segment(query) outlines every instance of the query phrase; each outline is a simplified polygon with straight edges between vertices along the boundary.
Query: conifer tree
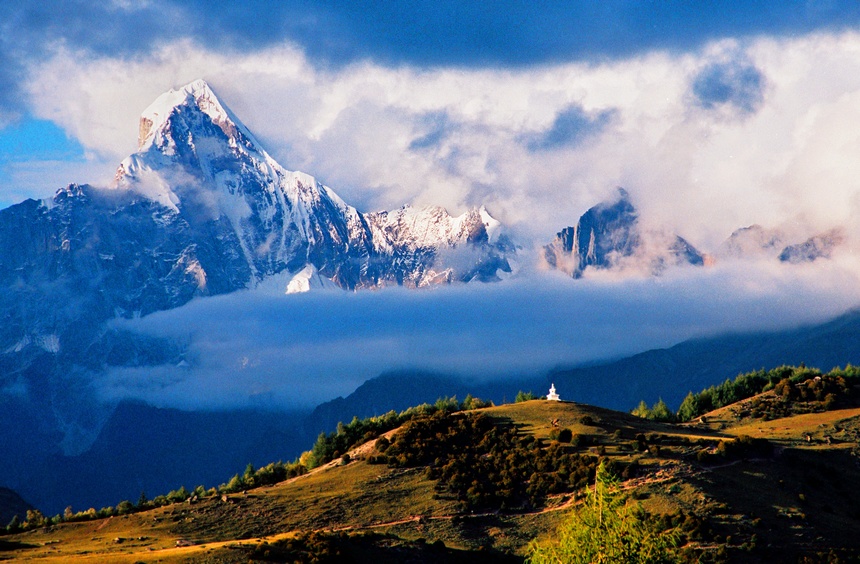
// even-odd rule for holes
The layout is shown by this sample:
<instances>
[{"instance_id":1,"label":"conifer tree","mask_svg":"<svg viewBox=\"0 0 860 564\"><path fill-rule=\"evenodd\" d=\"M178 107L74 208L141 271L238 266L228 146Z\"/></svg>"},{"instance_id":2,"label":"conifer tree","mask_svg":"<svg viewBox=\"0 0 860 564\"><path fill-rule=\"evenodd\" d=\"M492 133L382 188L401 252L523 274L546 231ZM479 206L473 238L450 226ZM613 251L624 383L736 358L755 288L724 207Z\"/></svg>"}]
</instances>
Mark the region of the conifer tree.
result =
<instances>
[{"instance_id":1,"label":"conifer tree","mask_svg":"<svg viewBox=\"0 0 860 564\"><path fill-rule=\"evenodd\" d=\"M590 487L583 504L559 527L557 540L553 542L532 542L529 546L528 564L570 563L575 564L658 564L677 562L676 548L680 535L677 529L659 531L648 519L641 507L618 492L619 481L601 463L598 467L594 486Z\"/></svg>"}]
</instances>

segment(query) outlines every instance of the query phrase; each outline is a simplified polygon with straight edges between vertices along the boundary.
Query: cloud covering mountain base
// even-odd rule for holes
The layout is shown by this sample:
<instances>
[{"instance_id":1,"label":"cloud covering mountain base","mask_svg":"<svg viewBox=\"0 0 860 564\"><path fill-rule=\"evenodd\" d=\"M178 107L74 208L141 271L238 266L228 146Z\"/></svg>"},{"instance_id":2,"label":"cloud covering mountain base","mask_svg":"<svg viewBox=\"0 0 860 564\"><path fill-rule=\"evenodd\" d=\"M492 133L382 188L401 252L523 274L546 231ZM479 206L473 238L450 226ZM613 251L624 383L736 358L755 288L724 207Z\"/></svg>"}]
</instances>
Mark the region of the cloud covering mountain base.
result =
<instances>
[{"instance_id":1,"label":"cloud covering mountain base","mask_svg":"<svg viewBox=\"0 0 860 564\"><path fill-rule=\"evenodd\" d=\"M94 383L104 401L135 397L159 406L201 408L252 406L306 407L350 392L366 380L388 369L420 367L477 379L500 379L544 373L550 368L622 356L674 344L690 338L733 332L766 331L822 322L860 304L860 286L854 261L850 258L800 265L728 262L709 268L677 268L658 278L620 278L600 271L575 282L558 273L524 273L503 283L450 287L416 292L395 288L377 292L326 291L286 296L259 289L195 300L180 308L137 319L113 322L117 328L186 344L183 362L149 367L110 369Z\"/></svg>"}]
</instances>

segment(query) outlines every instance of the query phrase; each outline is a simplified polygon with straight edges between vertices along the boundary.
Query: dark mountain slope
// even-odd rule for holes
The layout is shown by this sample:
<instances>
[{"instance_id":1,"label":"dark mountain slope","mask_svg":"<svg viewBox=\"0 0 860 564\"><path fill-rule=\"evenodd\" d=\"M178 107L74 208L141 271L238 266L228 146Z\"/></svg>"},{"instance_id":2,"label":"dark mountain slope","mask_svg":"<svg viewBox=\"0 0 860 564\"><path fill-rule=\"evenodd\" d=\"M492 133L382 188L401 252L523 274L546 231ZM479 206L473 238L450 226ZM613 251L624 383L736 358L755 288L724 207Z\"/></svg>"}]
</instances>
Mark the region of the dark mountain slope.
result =
<instances>
[{"instance_id":1,"label":"dark mountain slope","mask_svg":"<svg viewBox=\"0 0 860 564\"><path fill-rule=\"evenodd\" d=\"M25 519L27 510L32 509L32 506L28 503L16 492L7 488L0 487L0 527L4 527L17 515L22 523Z\"/></svg>"},{"instance_id":2,"label":"dark mountain slope","mask_svg":"<svg viewBox=\"0 0 860 564\"><path fill-rule=\"evenodd\" d=\"M678 406L687 392L700 390L743 372L785 364L806 365L828 370L838 365L860 363L860 311L854 311L821 325L771 333L731 335L687 341L670 348L649 351L613 362L591 366L553 370L547 379L556 383L563 398L621 410L630 409L642 399L651 402L661 397L671 406Z\"/></svg>"}]
</instances>

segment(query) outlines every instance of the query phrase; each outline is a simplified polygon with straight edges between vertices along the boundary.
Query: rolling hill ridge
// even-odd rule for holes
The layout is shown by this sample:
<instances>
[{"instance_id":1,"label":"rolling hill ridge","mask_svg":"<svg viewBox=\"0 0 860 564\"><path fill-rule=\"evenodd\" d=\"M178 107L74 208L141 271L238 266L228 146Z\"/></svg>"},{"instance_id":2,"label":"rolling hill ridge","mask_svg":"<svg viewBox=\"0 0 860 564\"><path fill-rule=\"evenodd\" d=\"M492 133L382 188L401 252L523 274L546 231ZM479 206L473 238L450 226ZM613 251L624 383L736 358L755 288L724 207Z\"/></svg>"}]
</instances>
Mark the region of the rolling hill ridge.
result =
<instances>
[{"instance_id":1,"label":"rolling hill ridge","mask_svg":"<svg viewBox=\"0 0 860 564\"><path fill-rule=\"evenodd\" d=\"M583 404L538 400L488 407L445 400L382 417L354 421L323 437L296 463L247 469L219 490L179 492L114 508L110 517L71 516L65 523L44 522L4 537L0 557L51 562L72 558L122 562L149 561L175 562L306 561L325 559L407 558L411 561L522 560L534 539L551 543L557 528L582 502L582 487L590 483L601 460L621 479L621 492L650 515L651 527L679 530L678 560L713 562L824 562L857 558L858 499L851 486L860 476L857 442L860 437L860 392L856 368L824 374L805 368L786 368L768 372L760 383L766 390L682 424L661 422ZM821 394L828 389L838 390L830 400Z\"/></svg>"}]
</instances>

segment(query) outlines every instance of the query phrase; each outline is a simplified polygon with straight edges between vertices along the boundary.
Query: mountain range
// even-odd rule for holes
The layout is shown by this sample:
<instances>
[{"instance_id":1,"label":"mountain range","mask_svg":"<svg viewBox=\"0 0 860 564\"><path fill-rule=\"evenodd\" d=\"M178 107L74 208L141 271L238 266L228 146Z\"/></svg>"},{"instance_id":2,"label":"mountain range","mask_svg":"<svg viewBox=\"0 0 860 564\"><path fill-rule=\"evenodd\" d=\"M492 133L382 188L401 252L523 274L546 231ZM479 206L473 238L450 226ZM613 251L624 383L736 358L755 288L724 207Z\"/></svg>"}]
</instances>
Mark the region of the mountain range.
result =
<instances>
[{"instance_id":1,"label":"mountain range","mask_svg":"<svg viewBox=\"0 0 860 564\"><path fill-rule=\"evenodd\" d=\"M600 269L658 274L675 265L705 266L713 258L670 230L645 228L628 192L620 189L616 200L591 207L571 227L565 227L533 258L482 205L454 217L442 208L405 206L389 211L361 212L307 173L287 171L270 156L254 136L202 80L163 94L141 115L137 151L121 162L110 187L70 184L46 200L27 200L0 211L0 458L18 462L0 471L0 483L8 483L35 504L58 504L63 482L79 484L83 500L87 475L121 450L133 449L126 461L164 460L148 450L159 441L144 433L136 437L119 431L124 421L133 419L165 436L184 426L176 442L190 452L228 430L230 419L210 414L187 415L198 423L164 424L187 416L136 404L114 404L100 400L91 382L109 367L143 367L185 362L183 344L124 332L111 323L178 307L192 300L267 285L284 294L331 287L351 291L396 285L411 288L458 283L495 282L516 274L517 265L541 261L578 279ZM828 257L845 239L838 229L793 243L786 236L764 236L756 226L733 233L730 257L770 255L790 264ZM296 426L313 433L355 414L348 398L320 408L308 421L291 414L240 415L236 420L274 456L275 440ZM454 386L447 375L435 381L415 377L413 393L395 405L369 383L362 415L470 390L494 400L516 393L514 381L481 387ZM176 476L166 469L141 487L172 484ZM228 466L250 455L243 449L218 459ZM621 389L600 400L617 405L630 399ZM129 466L116 463L103 479L124 475ZM186 470L209 459L188 454ZM544 386L547 378L539 376L518 384ZM663 377L669 386L679 374L668 370ZM717 362L719 378L734 375ZM284 443L278 452L293 456L292 446ZM63 481L50 476L56 468L63 468ZM185 473L208 481L212 474ZM854 358L850 346L840 358ZM118 493L100 488L105 496Z\"/></svg>"}]
</instances>

